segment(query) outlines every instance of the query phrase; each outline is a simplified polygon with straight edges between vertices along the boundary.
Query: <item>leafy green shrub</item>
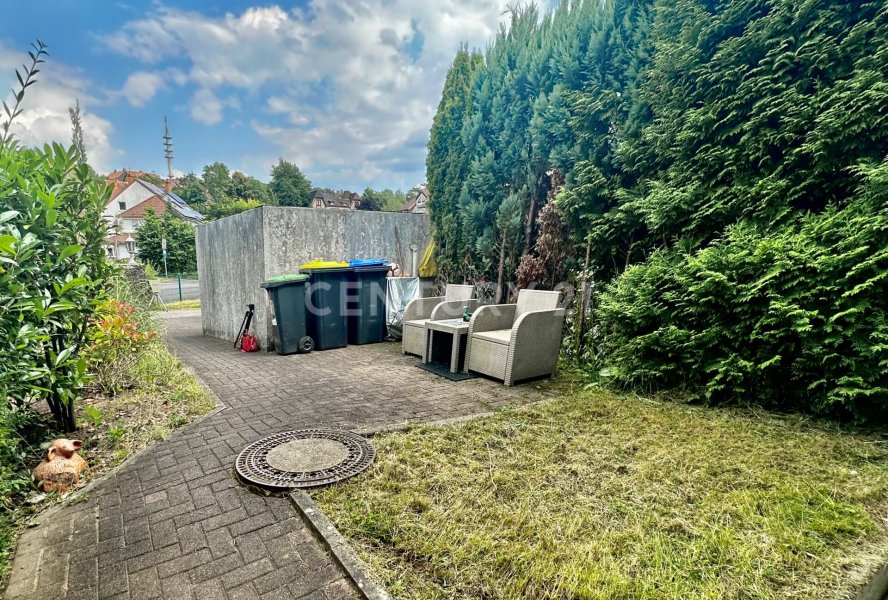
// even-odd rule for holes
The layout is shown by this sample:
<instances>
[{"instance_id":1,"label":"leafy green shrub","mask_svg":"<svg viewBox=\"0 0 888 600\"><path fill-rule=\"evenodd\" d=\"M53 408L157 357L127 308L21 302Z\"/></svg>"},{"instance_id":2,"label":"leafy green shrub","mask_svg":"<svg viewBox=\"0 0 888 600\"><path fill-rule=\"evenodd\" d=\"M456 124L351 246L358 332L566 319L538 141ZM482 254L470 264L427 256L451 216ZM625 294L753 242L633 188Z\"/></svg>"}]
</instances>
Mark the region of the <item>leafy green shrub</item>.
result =
<instances>
[{"instance_id":1,"label":"leafy green shrub","mask_svg":"<svg viewBox=\"0 0 888 600\"><path fill-rule=\"evenodd\" d=\"M0 512L10 509L15 498L30 490L32 486L32 479L27 464L29 458L30 450L24 438L20 433L31 425L35 419L35 415L26 409L22 409L0 404Z\"/></svg>"},{"instance_id":2,"label":"leafy green shrub","mask_svg":"<svg viewBox=\"0 0 888 600\"><path fill-rule=\"evenodd\" d=\"M20 514L18 509L25 496L32 488L32 478L29 466L36 458L36 450L39 446L38 439L33 439L33 448L28 440L37 437L29 435L41 421L32 411L0 403L0 584L2 584L9 570L9 556L12 552L17 534L17 520Z\"/></svg>"},{"instance_id":3,"label":"leafy green shrub","mask_svg":"<svg viewBox=\"0 0 888 600\"><path fill-rule=\"evenodd\" d=\"M257 200L241 199L228 199L230 200L209 205L205 210L205 216L210 219L218 219L234 215L262 206L263 204Z\"/></svg>"},{"instance_id":4,"label":"leafy green shrub","mask_svg":"<svg viewBox=\"0 0 888 600\"><path fill-rule=\"evenodd\" d=\"M734 226L721 241L693 254L677 248L655 252L647 262L628 269L603 293L597 313L597 339L606 371L620 384L646 389L681 388L706 399L806 410L821 414L869 419L886 416L888 409L888 201L888 160L876 167L856 169L865 182L858 198L843 210L832 209L804 218L798 226L787 226L765 235L749 224Z\"/></svg>"},{"instance_id":5,"label":"leafy green shrub","mask_svg":"<svg viewBox=\"0 0 888 600\"><path fill-rule=\"evenodd\" d=\"M78 151L73 147L67 150L57 144L38 150L24 149L9 144L0 146L0 202L4 209L0 216L0 346L5 360L0 361L0 394L20 405L34 397L45 398L60 428L70 431L75 428L74 399L88 379L83 351L88 342L86 334L90 317L103 293L103 282L112 269L105 259L103 244L106 230L101 215L110 195L110 188L93 177L88 166L78 163Z\"/></svg>"},{"instance_id":6,"label":"leafy green shrub","mask_svg":"<svg viewBox=\"0 0 888 600\"><path fill-rule=\"evenodd\" d=\"M88 354L89 368L95 377L94 382L103 392L113 394L129 383L130 371L139 359L141 353L156 336L155 331L143 330L140 326L136 306L116 299L110 299L99 305L90 330L90 344Z\"/></svg>"},{"instance_id":7,"label":"leafy green shrub","mask_svg":"<svg viewBox=\"0 0 888 600\"><path fill-rule=\"evenodd\" d=\"M104 423L104 413L99 407L88 405L83 407L81 414L82 420L94 427L98 427Z\"/></svg>"}]
</instances>

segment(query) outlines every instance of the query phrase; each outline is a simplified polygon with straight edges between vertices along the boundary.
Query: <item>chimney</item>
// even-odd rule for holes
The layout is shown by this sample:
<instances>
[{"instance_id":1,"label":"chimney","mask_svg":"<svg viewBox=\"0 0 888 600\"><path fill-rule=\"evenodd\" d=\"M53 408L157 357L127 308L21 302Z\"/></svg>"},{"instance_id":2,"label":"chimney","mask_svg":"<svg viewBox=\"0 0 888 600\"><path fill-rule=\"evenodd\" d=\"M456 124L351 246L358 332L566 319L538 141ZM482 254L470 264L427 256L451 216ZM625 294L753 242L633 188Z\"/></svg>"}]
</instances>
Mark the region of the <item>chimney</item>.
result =
<instances>
[{"instance_id":1,"label":"chimney","mask_svg":"<svg viewBox=\"0 0 888 600\"><path fill-rule=\"evenodd\" d=\"M168 177L165 183L164 189L167 194L171 193L173 185L173 179Z\"/></svg>"}]
</instances>

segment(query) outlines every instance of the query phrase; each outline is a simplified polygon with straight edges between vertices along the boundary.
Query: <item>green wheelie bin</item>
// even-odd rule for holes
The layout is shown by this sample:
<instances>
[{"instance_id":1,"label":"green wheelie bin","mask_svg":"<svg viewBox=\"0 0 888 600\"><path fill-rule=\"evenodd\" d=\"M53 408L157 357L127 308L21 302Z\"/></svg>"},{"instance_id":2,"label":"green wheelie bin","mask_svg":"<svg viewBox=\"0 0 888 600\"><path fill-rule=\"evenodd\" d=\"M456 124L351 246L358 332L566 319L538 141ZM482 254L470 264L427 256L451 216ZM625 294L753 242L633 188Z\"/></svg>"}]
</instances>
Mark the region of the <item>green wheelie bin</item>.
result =
<instances>
[{"instance_id":1,"label":"green wheelie bin","mask_svg":"<svg viewBox=\"0 0 888 600\"><path fill-rule=\"evenodd\" d=\"M364 259L349 261L353 271L350 276L348 304L348 344L357 344L381 343L386 337L385 309L386 287L386 280L389 270L388 261L379 259Z\"/></svg>"},{"instance_id":2,"label":"green wheelie bin","mask_svg":"<svg viewBox=\"0 0 888 600\"><path fill-rule=\"evenodd\" d=\"M276 353L283 355L297 353L306 353L311 351L314 346L313 340L307 333L306 310L306 293L309 276L304 274L292 274L273 277L261 285L269 294L274 311L273 334Z\"/></svg>"},{"instance_id":3,"label":"green wheelie bin","mask_svg":"<svg viewBox=\"0 0 888 600\"><path fill-rule=\"evenodd\" d=\"M314 341L316 351L346 347L348 338L346 307L349 277L353 270L347 262L313 261L300 266L300 272L310 276L308 287L306 309L307 333Z\"/></svg>"}]
</instances>

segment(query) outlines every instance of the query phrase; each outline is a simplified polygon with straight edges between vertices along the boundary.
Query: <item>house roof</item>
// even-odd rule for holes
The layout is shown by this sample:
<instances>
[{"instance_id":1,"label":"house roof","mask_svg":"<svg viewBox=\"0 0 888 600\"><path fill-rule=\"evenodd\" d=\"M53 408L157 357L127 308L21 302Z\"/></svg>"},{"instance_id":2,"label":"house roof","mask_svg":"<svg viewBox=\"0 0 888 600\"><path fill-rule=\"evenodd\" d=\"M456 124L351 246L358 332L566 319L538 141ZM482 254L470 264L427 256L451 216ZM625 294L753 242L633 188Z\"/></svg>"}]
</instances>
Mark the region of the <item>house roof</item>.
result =
<instances>
[{"instance_id":1,"label":"house roof","mask_svg":"<svg viewBox=\"0 0 888 600\"><path fill-rule=\"evenodd\" d=\"M412 198L408 200L405 204L400 210L400 212L410 212L414 210L420 197L425 196L427 200L429 196L429 192L427 187L423 186Z\"/></svg>"},{"instance_id":2,"label":"house roof","mask_svg":"<svg viewBox=\"0 0 888 600\"><path fill-rule=\"evenodd\" d=\"M105 243L110 244L116 245L125 243L129 239L136 241L138 237L136 232L130 232L128 233L124 233L114 234L106 237Z\"/></svg>"},{"instance_id":3,"label":"house roof","mask_svg":"<svg viewBox=\"0 0 888 600\"><path fill-rule=\"evenodd\" d=\"M200 221L204 220L204 216L199 212L192 208L179 196L171 192L167 192L155 185L139 179L139 183L151 190L159 197L171 203L171 206L182 216L186 219Z\"/></svg>"},{"instance_id":4,"label":"house roof","mask_svg":"<svg viewBox=\"0 0 888 600\"><path fill-rule=\"evenodd\" d=\"M148 207L152 207L158 215L163 215L168 206L172 208L185 219L193 221L203 221L204 217L201 213L193 209L179 196L141 179L136 179L124 184L124 179L119 179L122 186L120 190L115 192L109 200L109 204L124 190L135 184L142 186L152 194L144 201L118 215L123 218L141 218Z\"/></svg>"},{"instance_id":5,"label":"house roof","mask_svg":"<svg viewBox=\"0 0 888 600\"><path fill-rule=\"evenodd\" d=\"M346 191L339 194L322 190L314 190L313 200L321 199L326 207L345 208L352 208L354 201L361 202L361 196L357 193Z\"/></svg>"},{"instance_id":6,"label":"house roof","mask_svg":"<svg viewBox=\"0 0 888 600\"><path fill-rule=\"evenodd\" d=\"M120 218L144 218L146 211L150 208L152 208L158 216L162 216L166 211L168 206L166 201L162 200L159 195L154 195L146 200L130 208L119 215Z\"/></svg>"},{"instance_id":7,"label":"house roof","mask_svg":"<svg viewBox=\"0 0 888 600\"><path fill-rule=\"evenodd\" d=\"M113 171L106 178L106 182L110 183L113 187L113 191L111 197L112 200L130 185L137 180L145 176L145 172L132 171L125 169Z\"/></svg>"}]
</instances>

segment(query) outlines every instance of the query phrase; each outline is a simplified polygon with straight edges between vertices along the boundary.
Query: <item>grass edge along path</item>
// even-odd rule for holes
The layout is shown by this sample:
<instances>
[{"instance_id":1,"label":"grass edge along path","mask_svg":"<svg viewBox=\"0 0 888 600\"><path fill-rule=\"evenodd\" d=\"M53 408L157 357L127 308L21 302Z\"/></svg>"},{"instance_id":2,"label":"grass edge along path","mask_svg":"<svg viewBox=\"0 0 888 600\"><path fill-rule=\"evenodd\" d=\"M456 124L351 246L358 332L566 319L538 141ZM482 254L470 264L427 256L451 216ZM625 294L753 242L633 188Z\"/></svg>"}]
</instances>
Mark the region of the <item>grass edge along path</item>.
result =
<instances>
[{"instance_id":1,"label":"grass edge along path","mask_svg":"<svg viewBox=\"0 0 888 600\"><path fill-rule=\"evenodd\" d=\"M377 459L369 472L311 495L397 598L849 598L888 555L888 532L885 519L888 484L888 447L882 437L847 432L832 424L813 424L801 416L778 416L761 411L703 408L594 391L570 392L552 402L498 413L491 417L445 427L430 426L376 436Z\"/></svg>"}]
</instances>

